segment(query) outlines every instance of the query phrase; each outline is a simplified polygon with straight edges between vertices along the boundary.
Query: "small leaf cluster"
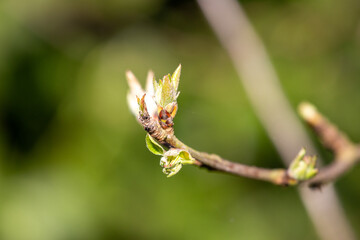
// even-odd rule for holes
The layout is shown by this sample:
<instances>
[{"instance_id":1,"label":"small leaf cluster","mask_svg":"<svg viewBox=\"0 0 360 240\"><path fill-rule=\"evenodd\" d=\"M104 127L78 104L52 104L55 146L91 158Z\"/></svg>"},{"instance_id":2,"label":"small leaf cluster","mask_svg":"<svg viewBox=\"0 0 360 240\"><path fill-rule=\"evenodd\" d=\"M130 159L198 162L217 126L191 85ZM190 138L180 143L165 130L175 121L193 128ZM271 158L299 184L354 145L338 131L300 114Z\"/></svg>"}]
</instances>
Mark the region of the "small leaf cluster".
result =
<instances>
[{"instance_id":1,"label":"small leaf cluster","mask_svg":"<svg viewBox=\"0 0 360 240\"><path fill-rule=\"evenodd\" d=\"M306 152L304 148L302 148L294 160L291 164L288 170L288 175L293 178L300 181L308 180L312 178L318 173L318 168L317 170L315 166L316 164L316 156L310 156L306 155L305 156Z\"/></svg>"},{"instance_id":2,"label":"small leaf cluster","mask_svg":"<svg viewBox=\"0 0 360 240\"><path fill-rule=\"evenodd\" d=\"M156 155L160 155L162 156L160 160L160 166L163 167L163 173L167 175L167 177L171 177L179 172L183 165L188 164L193 164L195 163L195 159L191 156L189 152L183 149L173 148L167 149L167 150L153 138L148 134L146 136L146 145L150 152L151 152Z\"/></svg>"}]
</instances>

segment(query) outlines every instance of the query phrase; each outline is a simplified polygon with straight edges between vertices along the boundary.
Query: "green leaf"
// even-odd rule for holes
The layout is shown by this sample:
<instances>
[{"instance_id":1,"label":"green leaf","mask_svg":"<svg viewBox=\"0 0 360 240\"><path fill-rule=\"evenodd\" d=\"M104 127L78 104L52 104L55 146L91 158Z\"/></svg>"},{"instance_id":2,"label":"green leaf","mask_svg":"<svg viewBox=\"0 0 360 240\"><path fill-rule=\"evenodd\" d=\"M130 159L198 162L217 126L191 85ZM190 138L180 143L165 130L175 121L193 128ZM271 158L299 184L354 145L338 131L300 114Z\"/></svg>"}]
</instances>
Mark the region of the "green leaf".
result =
<instances>
[{"instance_id":1,"label":"green leaf","mask_svg":"<svg viewBox=\"0 0 360 240\"><path fill-rule=\"evenodd\" d=\"M177 91L179 83L181 71L181 64L179 64L179 65L172 75L171 78L172 83L174 87L175 91Z\"/></svg>"},{"instance_id":2,"label":"green leaf","mask_svg":"<svg viewBox=\"0 0 360 240\"><path fill-rule=\"evenodd\" d=\"M174 98L176 94L175 90L172 84L171 85L170 75L167 75L163 77L162 83L163 83L161 91L162 91L161 96L160 106L164 107L168 104L174 101Z\"/></svg>"},{"instance_id":3,"label":"green leaf","mask_svg":"<svg viewBox=\"0 0 360 240\"><path fill-rule=\"evenodd\" d=\"M181 163L185 165L186 164L192 164L196 161L195 160L190 154L188 151L183 150L183 151L180 152L178 156L180 157L181 161Z\"/></svg>"},{"instance_id":4,"label":"green leaf","mask_svg":"<svg viewBox=\"0 0 360 240\"><path fill-rule=\"evenodd\" d=\"M316 162L316 156L309 156L305 155L306 153L305 149L301 149L300 151L289 167L288 172L289 176L295 179L300 181L304 181L309 179L313 177L318 173L318 168L317 170L315 166Z\"/></svg>"},{"instance_id":5,"label":"green leaf","mask_svg":"<svg viewBox=\"0 0 360 240\"><path fill-rule=\"evenodd\" d=\"M148 134L146 136L146 145L150 152L151 152L156 155L163 155L165 151L163 147L154 139Z\"/></svg>"},{"instance_id":6,"label":"green leaf","mask_svg":"<svg viewBox=\"0 0 360 240\"><path fill-rule=\"evenodd\" d=\"M177 173L179 172L182 167L182 165L189 164L193 164L195 163L195 159L191 156L189 152L183 149L181 149L171 148L170 150L166 151L160 161L160 166L163 167L163 173L165 173L169 177L173 176Z\"/></svg>"}]
</instances>

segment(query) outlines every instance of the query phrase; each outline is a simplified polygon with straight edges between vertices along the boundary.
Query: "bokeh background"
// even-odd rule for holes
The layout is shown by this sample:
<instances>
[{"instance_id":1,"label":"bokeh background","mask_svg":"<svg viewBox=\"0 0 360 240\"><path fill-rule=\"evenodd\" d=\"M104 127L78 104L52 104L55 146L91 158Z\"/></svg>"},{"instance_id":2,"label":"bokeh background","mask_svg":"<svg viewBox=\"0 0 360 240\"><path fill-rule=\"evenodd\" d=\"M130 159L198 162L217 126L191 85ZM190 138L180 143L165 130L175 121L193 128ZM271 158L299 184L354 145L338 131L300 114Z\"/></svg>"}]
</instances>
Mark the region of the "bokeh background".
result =
<instances>
[{"instance_id":1,"label":"bokeh background","mask_svg":"<svg viewBox=\"0 0 360 240\"><path fill-rule=\"evenodd\" d=\"M168 179L162 174L158 157L151 154L145 147L145 133L128 110L126 102L127 85L124 72L130 68L144 84L148 68L152 69L158 78L174 71L180 62L183 66L180 84L179 111L174 123L177 136L189 145L199 150L217 153L224 157L244 163L266 167L282 167L282 162L254 113L229 58L212 32L195 2L176 0L110 0L106 1L86 0L1 0L0 5L0 240L176 239L317 239L314 229L294 188L282 188L266 183L207 171L189 166L184 167L178 175ZM302 99L311 101L354 140L360 141L360 1L310 0L291 1L247 0L242 2L244 8L267 49L293 109ZM360 237L360 194L359 190L360 168L356 167L337 182L336 187L348 218ZM332 154L322 148L310 131L326 162L332 161Z\"/></svg>"}]
</instances>

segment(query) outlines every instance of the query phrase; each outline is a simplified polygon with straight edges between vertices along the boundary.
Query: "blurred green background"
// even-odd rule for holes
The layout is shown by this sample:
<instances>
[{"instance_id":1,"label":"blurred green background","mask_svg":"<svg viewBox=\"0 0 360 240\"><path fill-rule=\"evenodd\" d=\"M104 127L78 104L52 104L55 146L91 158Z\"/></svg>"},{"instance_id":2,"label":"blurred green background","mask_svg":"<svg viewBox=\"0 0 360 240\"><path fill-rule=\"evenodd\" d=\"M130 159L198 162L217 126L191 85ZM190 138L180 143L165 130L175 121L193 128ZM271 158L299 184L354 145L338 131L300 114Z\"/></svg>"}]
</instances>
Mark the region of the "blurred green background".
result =
<instances>
[{"instance_id":1,"label":"blurred green background","mask_svg":"<svg viewBox=\"0 0 360 240\"><path fill-rule=\"evenodd\" d=\"M146 0L29 0L1 0L0 5L0 239L9 240L176 239L317 239L314 230L295 189L277 187L267 183L221 174L187 166L177 175L169 179L162 173L158 157L151 154L145 147L145 133L128 110L126 100L127 86L124 72L130 68L144 84L148 69L153 69L157 78L174 71L180 62L183 66L180 84L179 111L174 123L177 136L189 145L199 150L217 153L224 157L244 163L266 167L282 167L282 162L254 113L230 60L215 37L194 1ZM247 0L242 2L245 10L265 44L291 104L295 108L300 101L308 100L312 102L355 141L360 141L359 121L360 117L360 2L356 0L304 0L294 1ZM360 193L359 188L360 168L356 167L337 182L336 187L350 222L360 237ZM328 162L333 156L321 148L314 135L309 131Z\"/></svg>"}]
</instances>

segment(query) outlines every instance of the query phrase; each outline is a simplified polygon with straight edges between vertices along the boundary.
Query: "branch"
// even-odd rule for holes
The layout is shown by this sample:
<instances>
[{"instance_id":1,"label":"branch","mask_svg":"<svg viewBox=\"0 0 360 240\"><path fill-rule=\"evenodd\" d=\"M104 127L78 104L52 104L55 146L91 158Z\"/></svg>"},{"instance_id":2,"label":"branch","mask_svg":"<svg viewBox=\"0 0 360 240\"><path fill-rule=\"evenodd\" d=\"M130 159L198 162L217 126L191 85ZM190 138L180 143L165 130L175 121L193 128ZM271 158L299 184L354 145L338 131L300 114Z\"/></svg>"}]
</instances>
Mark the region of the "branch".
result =
<instances>
[{"instance_id":1,"label":"branch","mask_svg":"<svg viewBox=\"0 0 360 240\"><path fill-rule=\"evenodd\" d=\"M153 72L149 72L145 92L141 87L135 76L129 70L127 73L127 79L131 90L128 95L128 99L129 107L137 118L139 122L148 133L146 140L149 150L155 154L163 156L160 162L164 172L168 177L176 174L184 164L193 164L215 170L241 176L270 182L279 185L295 185L305 180L312 178L317 172L315 165L316 157L306 156L303 148L292 162L288 169L269 169L249 166L224 159L217 155L197 151L181 142L174 134L173 123L173 119L177 111L177 98L179 94L177 90L179 82L181 69L181 64L179 66L172 75L167 75L161 80L155 82ZM140 100L139 96L142 96Z\"/></svg>"},{"instance_id":2,"label":"branch","mask_svg":"<svg viewBox=\"0 0 360 240\"><path fill-rule=\"evenodd\" d=\"M286 169L268 169L255 167L229 161L229 160L224 159L217 155L197 151L181 142L174 134L173 129L163 129L155 118L150 117L150 114L139 114L139 120L144 128L150 135L153 138L162 145L166 146L169 148L183 149L189 152L196 160L195 165L208 168L212 170L224 172L245 177L266 181L280 185L293 185L299 182L295 179L290 177Z\"/></svg>"},{"instance_id":3,"label":"branch","mask_svg":"<svg viewBox=\"0 0 360 240\"><path fill-rule=\"evenodd\" d=\"M148 134L147 143L149 150L158 155L162 155L161 164L164 167L163 172L171 176L175 175L181 168L183 164L192 164L213 170L249 178L270 182L277 185L297 185L301 183L309 185L311 187L318 187L325 183L334 181L349 170L360 159L360 147L352 143L349 139L324 117L317 111L315 107L308 103L302 103L299 107L300 114L304 119L315 131L324 145L334 152L335 160L329 165L321 169L318 175L316 175L318 171L315 167L315 157L305 155L305 151L303 148L292 161L288 169L281 168L277 169L269 169L246 165L239 163L227 160L217 155L204 152L200 152L188 146L182 142L175 136L173 126L173 119L177 110L177 104L176 100L179 94L177 91L181 69L180 64L172 76L168 75L158 82L154 80L154 74L150 71L148 75L146 93L141 87L134 75L129 70L127 73L127 79L131 90L128 95L128 100L130 108L137 117L139 122ZM141 99L136 95L143 94Z\"/></svg>"}]
</instances>

